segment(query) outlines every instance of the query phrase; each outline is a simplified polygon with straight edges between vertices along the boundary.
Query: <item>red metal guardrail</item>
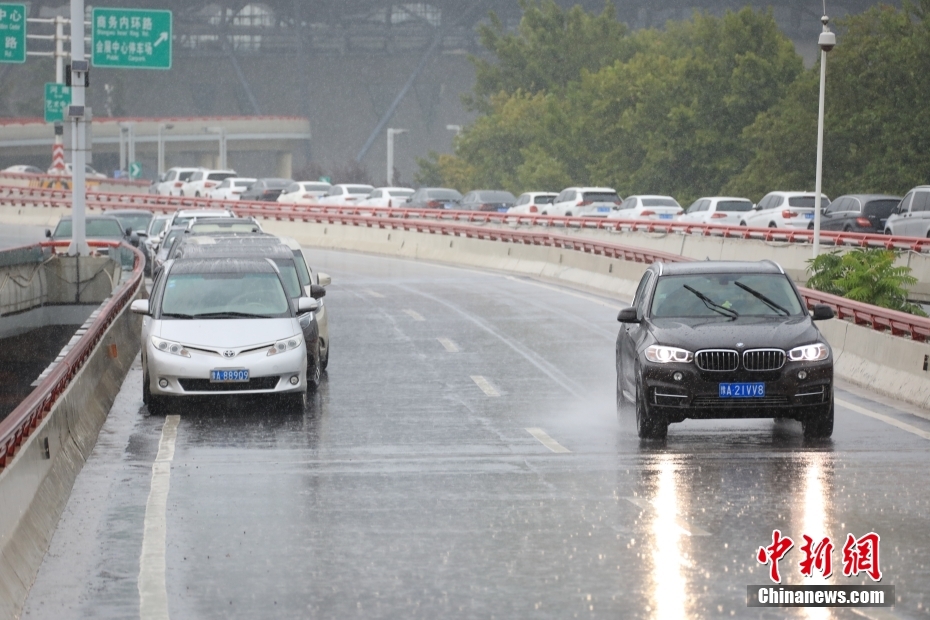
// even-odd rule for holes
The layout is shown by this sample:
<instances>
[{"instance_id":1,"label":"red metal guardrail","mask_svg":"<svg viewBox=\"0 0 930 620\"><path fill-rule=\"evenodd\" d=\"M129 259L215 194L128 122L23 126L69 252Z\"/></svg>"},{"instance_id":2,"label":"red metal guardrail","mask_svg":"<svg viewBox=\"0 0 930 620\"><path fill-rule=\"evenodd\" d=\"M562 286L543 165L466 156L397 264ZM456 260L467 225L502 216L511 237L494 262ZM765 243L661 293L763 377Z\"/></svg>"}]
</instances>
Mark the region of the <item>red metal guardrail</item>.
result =
<instances>
[{"instance_id":1,"label":"red metal guardrail","mask_svg":"<svg viewBox=\"0 0 930 620\"><path fill-rule=\"evenodd\" d=\"M121 244L133 250L135 258L131 277L114 291L82 338L62 359L37 387L0 423L0 472L11 461L19 448L38 426L77 373L84 365L108 328L138 290L143 280L144 257L140 251L126 244ZM88 241L92 247L118 247L121 242ZM69 241L34 244L46 247L67 247Z\"/></svg>"},{"instance_id":2,"label":"red metal guardrail","mask_svg":"<svg viewBox=\"0 0 930 620\"><path fill-rule=\"evenodd\" d=\"M624 232L632 231L650 233L681 234L779 242L812 243L814 231L805 229L744 227L659 220L612 219L591 217L574 217L433 209L390 208L352 205L299 204L258 201L243 201L203 198L87 191L87 207L104 210L116 208L139 208L168 213L183 208L200 208L257 209L251 213L275 219L299 219L306 213L324 212L345 215L362 215L403 219L422 219L508 226L519 226ZM821 231L821 244L850 247L870 247L930 253L930 238L910 237L835 231ZM70 206L70 190L4 186L0 185L0 200L13 205L34 206L37 200L50 207Z\"/></svg>"},{"instance_id":3,"label":"red metal guardrail","mask_svg":"<svg viewBox=\"0 0 930 620\"><path fill-rule=\"evenodd\" d=\"M293 205L285 203L253 201L225 201L209 199L106 192L87 192L87 206L105 211L120 208L136 208L168 213L183 208L217 207L234 209L236 213L272 219L411 230L422 232L567 248L624 260L649 263L659 260L670 262L690 260L679 255L626 246L597 239L504 227L498 228L477 226L481 224L517 225L526 224L555 228L595 228L605 230L634 230L646 232L672 232L779 241L806 241L812 236L811 231L738 227L667 222L525 215L482 212L368 207L353 205ZM930 319L916 316L801 288L809 307L819 302L830 305L838 317L881 331L923 342L930 340ZM930 251L930 239L824 231L821 236L825 243L832 239L836 244ZM25 206L70 207L70 192L0 186L0 202Z\"/></svg>"}]
</instances>

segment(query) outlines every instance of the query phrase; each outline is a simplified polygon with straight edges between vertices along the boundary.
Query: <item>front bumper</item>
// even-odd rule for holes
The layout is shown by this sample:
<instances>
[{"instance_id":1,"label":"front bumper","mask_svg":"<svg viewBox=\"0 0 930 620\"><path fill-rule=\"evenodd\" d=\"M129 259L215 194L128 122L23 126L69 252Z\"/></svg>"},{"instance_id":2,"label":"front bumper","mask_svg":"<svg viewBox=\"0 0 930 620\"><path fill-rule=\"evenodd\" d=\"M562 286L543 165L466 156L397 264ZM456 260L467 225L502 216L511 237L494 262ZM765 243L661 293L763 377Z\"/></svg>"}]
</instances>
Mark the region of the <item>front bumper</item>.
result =
<instances>
[{"instance_id":1,"label":"front bumper","mask_svg":"<svg viewBox=\"0 0 930 620\"><path fill-rule=\"evenodd\" d=\"M771 418L784 417L802 419L808 415L818 413L833 400L833 362L831 358L817 362L787 362L780 370L758 371L739 370L722 372L701 371L692 363L657 364L641 360L641 397L645 398L648 412L666 415L671 422L687 419L748 418ZM761 398L719 398L719 383L765 383L765 396ZM802 371L807 374L804 379L798 377ZM676 373L681 373L681 380L675 380Z\"/></svg>"},{"instance_id":2,"label":"front bumper","mask_svg":"<svg viewBox=\"0 0 930 620\"><path fill-rule=\"evenodd\" d=\"M304 343L292 350L268 356L266 347L242 353L231 359L227 359L216 353L187 348L191 354L190 358L179 356L156 349L150 339L146 344L146 369L151 394L158 396L198 396L222 394L295 393L307 391L307 349ZM210 383L210 371L216 369L248 369L250 380L244 383ZM299 379L296 384L291 384L290 379L295 376ZM161 380L168 382L164 388L158 384Z\"/></svg>"}]
</instances>

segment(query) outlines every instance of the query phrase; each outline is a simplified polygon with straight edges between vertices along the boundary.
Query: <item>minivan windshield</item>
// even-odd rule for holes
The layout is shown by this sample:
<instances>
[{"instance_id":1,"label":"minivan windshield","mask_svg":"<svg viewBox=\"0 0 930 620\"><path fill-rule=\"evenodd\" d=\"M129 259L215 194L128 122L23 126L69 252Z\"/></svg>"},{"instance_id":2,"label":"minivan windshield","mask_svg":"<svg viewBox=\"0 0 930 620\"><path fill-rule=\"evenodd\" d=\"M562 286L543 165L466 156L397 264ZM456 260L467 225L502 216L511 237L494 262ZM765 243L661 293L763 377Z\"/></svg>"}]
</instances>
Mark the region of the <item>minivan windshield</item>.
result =
<instances>
[{"instance_id":1,"label":"minivan windshield","mask_svg":"<svg viewBox=\"0 0 930 620\"><path fill-rule=\"evenodd\" d=\"M804 314L804 310L799 299L786 276L779 274L697 274L664 276L659 278L653 298L651 314L654 318L665 318L761 316L792 316Z\"/></svg>"},{"instance_id":2,"label":"minivan windshield","mask_svg":"<svg viewBox=\"0 0 930 620\"><path fill-rule=\"evenodd\" d=\"M278 318L291 316L288 298L277 275L273 273L199 273L195 274L173 274L168 276L161 305L162 318L192 319L261 318Z\"/></svg>"}]
</instances>

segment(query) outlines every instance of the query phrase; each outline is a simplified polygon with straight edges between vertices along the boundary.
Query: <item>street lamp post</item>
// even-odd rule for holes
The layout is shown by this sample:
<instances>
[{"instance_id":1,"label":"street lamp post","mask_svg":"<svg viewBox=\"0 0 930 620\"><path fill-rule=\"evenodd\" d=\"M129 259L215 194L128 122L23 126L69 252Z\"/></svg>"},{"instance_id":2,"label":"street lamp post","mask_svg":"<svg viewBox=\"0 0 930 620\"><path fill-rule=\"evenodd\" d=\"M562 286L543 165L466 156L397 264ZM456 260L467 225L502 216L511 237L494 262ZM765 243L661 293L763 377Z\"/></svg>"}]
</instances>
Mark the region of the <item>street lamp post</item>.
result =
<instances>
[{"instance_id":1,"label":"street lamp post","mask_svg":"<svg viewBox=\"0 0 930 620\"><path fill-rule=\"evenodd\" d=\"M408 129L402 129L388 128L387 131L387 186L393 186L394 156L394 136L401 134L406 133Z\"/></svg>"},{"instance_id":2,"label":"street lamp post","mask_svg":"<svg viewBox=\"0 0 930 620\"><path fill-rule=\"evenodd\" d=\"M164 131L173 129L174 125L167 123L161 123L158 127L157 162L157 173L159 178L164 174L165 160L165 142L163 133Z\"/></svg>"},{"instance_id":3,"label":"street lamp post","mask_svg":"<svg viewBox=\"0 0 930 620\"><path fill-rule=\"evenodd\" d=\"M819 255L821 219L823 150L824 128L825 86L827 55L836 45L836 38L829 28L829 19L826 14L821 18L823 29L819 37L818 44L821 49L821 65L819 103L816 175L815 188L813 256L815 259Z\"/></svg>"}]
</instances>

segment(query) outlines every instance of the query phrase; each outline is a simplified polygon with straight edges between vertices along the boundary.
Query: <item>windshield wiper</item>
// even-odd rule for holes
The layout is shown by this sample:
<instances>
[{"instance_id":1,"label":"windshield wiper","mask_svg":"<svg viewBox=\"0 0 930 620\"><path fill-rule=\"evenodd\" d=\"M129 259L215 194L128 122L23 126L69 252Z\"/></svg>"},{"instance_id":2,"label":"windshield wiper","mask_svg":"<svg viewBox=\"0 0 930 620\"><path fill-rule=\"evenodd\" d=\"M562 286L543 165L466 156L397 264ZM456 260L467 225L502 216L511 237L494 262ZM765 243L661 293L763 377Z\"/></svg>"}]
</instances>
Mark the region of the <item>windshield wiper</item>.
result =
<instances>
[{"instance_id":1,"label":"windshield wiper","mask_svg":"<svg viewBox=\"0 0 930 620\"><path fill-rule=\"evenodd\" d=\"M738 281L733 281L735 285L748 292L771 308L771 309L783 312L786 316L790 316L790 311L773 301L763 294Z\"/></svg>"},{"instance_id":2,"label":"windshield wiper","mask_svg":"<svg viewBox=\"0 0 930 620\"><path fill-rule=\"evenodd\" d=\"M740 315L738 312L716 302L701 292L688 285L683 285L684 288L691 292L700 299L708 308L731 318L736 318Z\"/></svg>"},{"instance_id":3,"label":"windshield wiper","mask_svg":"<svg viewBox=\"0 0 930 620\"><path fill-rule=\"evenodd\" d=\"M194 317L193 315L176 313L164 313L164 311L161 315L162 318L170 318L189 319L193 319Z\"/></svg>"},{"instance_id":4,"label":"windshield wiper","mask_svg":"<svg viewBox=\"0 0 930 620\"><path fill-rule=\"evenodd\" d=\"M193 316L192 318L213 318L217 319L230 318L273 318L268 315L228 311L226 312L200 313Z\"/></svg>"}]
</instances>

